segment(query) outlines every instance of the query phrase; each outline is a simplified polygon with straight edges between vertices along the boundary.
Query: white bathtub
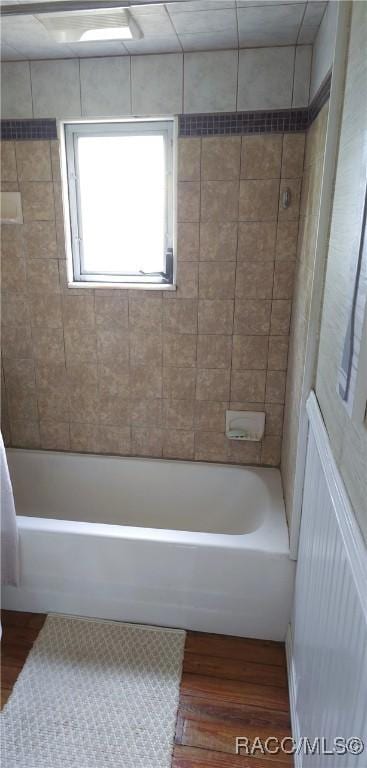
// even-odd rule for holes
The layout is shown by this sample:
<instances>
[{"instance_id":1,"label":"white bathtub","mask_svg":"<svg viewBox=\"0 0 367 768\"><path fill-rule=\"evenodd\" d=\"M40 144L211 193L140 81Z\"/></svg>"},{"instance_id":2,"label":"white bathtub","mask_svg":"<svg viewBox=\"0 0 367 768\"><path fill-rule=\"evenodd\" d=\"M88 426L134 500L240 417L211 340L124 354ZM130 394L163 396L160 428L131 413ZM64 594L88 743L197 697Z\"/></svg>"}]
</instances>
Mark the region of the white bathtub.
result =
<instances>
[{"instance_id":1,"label":"white bathtub","mask_svg":"<svg viewBox=\"0 0 367 768\"><path fill-rule=\"evenodd\" d=\"M59 612L283 641L290 616L295 564L289 559L288 538L279 471L274 469L235 467L197 463L110 457L10 449L8 459L14 489L20 537L21 581L19 587L5 587L2 606L10 609L40 612Z\"/></svg>"}]
</instances>

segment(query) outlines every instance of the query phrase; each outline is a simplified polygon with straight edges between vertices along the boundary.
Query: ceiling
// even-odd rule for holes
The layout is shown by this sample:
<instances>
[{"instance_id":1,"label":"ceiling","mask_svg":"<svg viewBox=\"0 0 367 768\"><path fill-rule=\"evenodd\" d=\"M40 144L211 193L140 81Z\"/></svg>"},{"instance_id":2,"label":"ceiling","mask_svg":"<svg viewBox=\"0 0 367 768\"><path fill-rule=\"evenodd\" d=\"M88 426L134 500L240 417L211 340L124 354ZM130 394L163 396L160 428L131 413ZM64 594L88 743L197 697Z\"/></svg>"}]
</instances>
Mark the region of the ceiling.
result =
<instances>
[{"instance_id":1,"label":"ceiling","mask_svg":"<svg viewBox=\"0 0 367 768\"><path fill-rule=\"evenodd\" d=\"M319 28L327 3L311 0L307 2L282 0L186 0L152 5L146 0L146 4L130 8L130 12L136 19L144 35L143 39L123 42L89 42L65 45L53 41L37 18L31 15L3 17L1 21L2 60L62 58L174 52L283 45L312 44ZM35 0L1 0L0 5L23 5ZM47 0L37 0L38 4Z\"/></svg>"}]
</instances>

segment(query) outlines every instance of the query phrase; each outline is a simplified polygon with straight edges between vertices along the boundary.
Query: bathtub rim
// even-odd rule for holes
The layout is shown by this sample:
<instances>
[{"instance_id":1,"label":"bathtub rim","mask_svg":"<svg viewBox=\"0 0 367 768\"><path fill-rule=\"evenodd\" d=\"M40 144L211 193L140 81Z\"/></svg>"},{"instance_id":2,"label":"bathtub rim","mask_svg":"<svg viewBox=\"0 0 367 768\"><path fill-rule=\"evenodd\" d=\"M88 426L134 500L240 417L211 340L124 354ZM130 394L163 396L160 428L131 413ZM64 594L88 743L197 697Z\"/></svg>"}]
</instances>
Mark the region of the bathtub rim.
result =
<instances>
[{"instance_id":1,"label":"bathtub rim","mask_svg":"<svg viewBox=\"0 0 367 768\"><path fill-rule=\"evenodd\" d=\"M185 547L207 546L211 548L240 549L256 552L265 552L277 555L289 555L289 534L285 511L282 483L279 468L254 465L245 465L175 459L83 453L67 451L51 451L39 449L11 448L5 449L12 454L26 454L76 457L86 460L119 460L125 463L134 462L142 463L179 464L198 467L203 466L213 468L230 469L243 472L252 472L257 475L268 475L274 478L273 483L278 486L278 493L272 497L272 503L258 528L248 533L230 533L180 530L179 528L157 528L110 523L96 522L19 514L17 518L20 529L33 532L40 531L51 534L66 533L76 535L99 536L103 538L134 540L173 544Z\"/></svg>"}]
</instances>

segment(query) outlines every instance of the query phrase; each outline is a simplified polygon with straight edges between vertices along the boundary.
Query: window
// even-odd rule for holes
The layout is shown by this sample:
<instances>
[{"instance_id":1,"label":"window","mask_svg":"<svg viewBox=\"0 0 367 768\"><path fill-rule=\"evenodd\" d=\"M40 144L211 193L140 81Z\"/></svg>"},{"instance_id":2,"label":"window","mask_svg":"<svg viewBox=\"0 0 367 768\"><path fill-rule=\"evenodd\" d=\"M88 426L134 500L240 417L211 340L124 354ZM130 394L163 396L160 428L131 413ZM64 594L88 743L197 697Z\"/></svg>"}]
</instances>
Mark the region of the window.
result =
<instances>
[{"instance_id":1,"label":"window","mask_svg":"<svg viewBox=\"0 0 367 768\"><path fill-rule=\"evenodd\" d=\"M166 120L142 120L118 122L69 123L64 125L67 187L67 194L70 218L69 245L72 267L73 282L82 282L104 284L123 284L128 286L157 287L172 286L174 273L173 254L174 231L173 200L173 149L174 119Z\"/></svg>"}]
</instances>

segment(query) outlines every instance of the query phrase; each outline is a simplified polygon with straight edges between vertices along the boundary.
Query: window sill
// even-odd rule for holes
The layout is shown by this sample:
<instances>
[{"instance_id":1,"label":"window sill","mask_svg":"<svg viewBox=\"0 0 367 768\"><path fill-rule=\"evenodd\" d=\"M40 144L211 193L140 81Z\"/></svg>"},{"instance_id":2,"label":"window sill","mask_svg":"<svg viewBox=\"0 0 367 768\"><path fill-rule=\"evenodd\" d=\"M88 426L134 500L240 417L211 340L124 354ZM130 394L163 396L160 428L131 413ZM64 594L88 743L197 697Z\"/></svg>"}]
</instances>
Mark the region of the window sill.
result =
<instances>
[{"instance_id":1,"label":"window sill","mask_svg":"<svg viewBox=\"0 0 367 768\"><path fill-rule=\"evenodd\" d=\"M127 290L131 289L135 290L156 291L176 291L176 284L153 284L131 283L101 282L73 281L68 283L68 288L73 289L81 289L85 288L92 289L114 289Z\"/></svg>"}]
</instances>

